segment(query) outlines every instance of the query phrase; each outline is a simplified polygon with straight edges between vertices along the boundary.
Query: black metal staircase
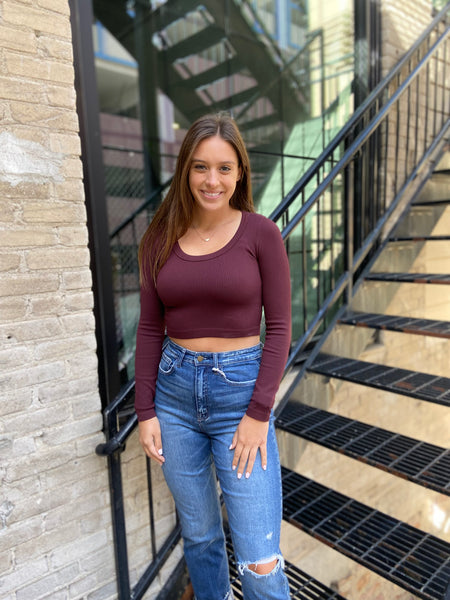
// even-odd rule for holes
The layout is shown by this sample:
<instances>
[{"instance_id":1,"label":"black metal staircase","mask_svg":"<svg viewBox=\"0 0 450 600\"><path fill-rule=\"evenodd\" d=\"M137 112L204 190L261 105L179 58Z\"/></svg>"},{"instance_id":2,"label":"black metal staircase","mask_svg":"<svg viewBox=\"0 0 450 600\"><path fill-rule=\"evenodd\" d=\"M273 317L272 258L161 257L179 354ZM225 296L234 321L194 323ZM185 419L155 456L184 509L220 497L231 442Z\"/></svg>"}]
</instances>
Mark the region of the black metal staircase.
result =
<instances>
[{"instance_id":1,"label":"black metal staircase","mask_svg":"<svg viewBox=\"0 0 450 600\"><path fill-rule=\"evenodd\" d=\"M446 75L450 61L450 2L386 79L373 92L273 213L272 219L279 222L290 253L292 270L301 273L293 293L301 292L302 302L294 303L295 310L301 310L304 327L294 335L285 381L291 381L276 411L278 429L293 445L302 439L359 461L358 468L373 467L447 498L450 494L450 449L421 440L418 426L417 438L332 412L332 406L316 407L299 401L297 391L307 377L319 378L324 394L331 379L340 379L422 402L450 407L450 377L365 361L342 348L342 355L332 354L323 347L338 327L353 331L391 331L421 340L425 335L440 343L450 338L450 323L433 319L368 312L354 307L356 294L370 293L370 285L441 285L450 283L450 275L421 273L375 271L376 261L390 245L406 244L447 243L447 237L422 231L396 237L397 228L417 206L446 208L449 199L424 197L424 187L450 144L450 83ZM450 542L299 474L282 454L283 470L284 520L419 599L446 600L450 599ZM118 479L113 495L118 539L125 537L124 513L116 499L121 496L120 450L136 424L136 417L122 411L134 392L132 381L124 392L104 413L108 442L97 448L98 454L106 454ZM287 569L293 599L323 598L345 600L337 592L311 578L290 563ZM420 109L424 111L425 135L419 135L418 125L406 128L407 144L398 134L406 114L404 108L425 87L427 95ZM135 589L126 596L127 581L120 599L141 598L155 574L150 567ZM304 239L313 232L319 242L315 248L314 269L307 271L312 260ZM354 193L356 179L368 176L372 183L358 195ZM242 598L230 549L230 565L236 597ZM168 545L168 553L180 535L175 526ZM129 572L125 555L122 569L118 568L118 579ZM439 94L442 104L437 111L435 97ZM406 148L416 148L414 161ZM338 244L333 236L339 230ZM363 212L370 205L370 215Z\"/></svg>"},{"instance_id":2,"label":"black metal staircase","mask_svg":"<svg viewBox=\"0 0 450 600\"><path fill-rule=\"evenodd\" d=\"M182 126L187 126L204 113L224 110L233 111L241 127L247 130L247 138L253 146L248 130L255 131L254 143L268 145L279 140L280 126L288 128L309 115L309 78L300 79L296 73L301 65L307 74L309 45L316 37L316 33L308 34L304 46L295 58L287 61L272 40L250 2L224 2L213 0L180 2L172 0L153 9L150 4L136 3L136 14L130 16L126 1L115 3L115 10L111 11L110 3L104 0L94 0L95 15L137 61L141 72L144 68L131 33L139 27L147 39L152 41L146 49L152 53L151 62L156 69L158 85L173 102Z\"/></svg>"},{"instance_id":3,"label":"black metal staircase","mask_svg":"<svg viewBox=\"0 0 450 600\"><path fill-rule=\"evenodd\" d=\"M450 543L354 500L315 482L287 468L283 469L284 518L290 523L418 597L426 599L445 599L450 592ZM278 415L276 426L286 434L314 443L444 495L450 496L450 449L417 439L295 400L288 401ZM450 378L391 365L376 363L320 352L302 354L306 372L321 376L322 385L326 387L331 379L338 379L423 401L450 407ZM336 323L341 327L394 332L411 336L411 345L416 336L450 340L450 321L365 312L349 308L340 312ZM388 273L372 271L370 265L361 279L366 282L378 281L388 283L431 285L450 282L447 274ZM447 241L447 236L421 234L420 229L409 236L401 236L407 252L409 245ZM436 200L426 201L426 185L421 193L422 201L411 203L395 227L403 231L409 226L416 206L435 205ZM390 246L397 243L400 237L394 234L387 237L379 255ZM359 294L370 294L370 284L361 287ZM294 388L291 395L297 399L302 393ZM438 211L436 221L446 217L442 211ZM450 191L450 175L444 190ZM450 157L450 145L444 148Z\"/></svg>"}]
</instances>

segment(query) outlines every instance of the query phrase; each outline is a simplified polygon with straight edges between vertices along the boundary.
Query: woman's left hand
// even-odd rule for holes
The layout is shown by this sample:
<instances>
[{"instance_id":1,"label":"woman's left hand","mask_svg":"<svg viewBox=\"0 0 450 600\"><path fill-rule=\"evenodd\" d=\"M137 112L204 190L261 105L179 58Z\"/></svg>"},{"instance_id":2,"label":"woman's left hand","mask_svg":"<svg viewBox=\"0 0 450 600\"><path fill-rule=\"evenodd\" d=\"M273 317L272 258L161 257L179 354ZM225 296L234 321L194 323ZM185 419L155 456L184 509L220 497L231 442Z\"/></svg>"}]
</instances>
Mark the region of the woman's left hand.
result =
<instances>
[{"instance_id":1,"label":"woman's left hand","mask_svg":"<svg viewBox=\"0 0 450 600\"><path fill-rule=\"evenodd\" d=\"M260 449L262 467L265 471L267 464L267 438L269 422L263 422L244 415L237 428L234 434L232 443L229 450L234 450L234 455L232 465L233 470L238 469L237 477L240 479L245 471L245 478L250 477L257 454Z\"/></svg>"}]
</instances>

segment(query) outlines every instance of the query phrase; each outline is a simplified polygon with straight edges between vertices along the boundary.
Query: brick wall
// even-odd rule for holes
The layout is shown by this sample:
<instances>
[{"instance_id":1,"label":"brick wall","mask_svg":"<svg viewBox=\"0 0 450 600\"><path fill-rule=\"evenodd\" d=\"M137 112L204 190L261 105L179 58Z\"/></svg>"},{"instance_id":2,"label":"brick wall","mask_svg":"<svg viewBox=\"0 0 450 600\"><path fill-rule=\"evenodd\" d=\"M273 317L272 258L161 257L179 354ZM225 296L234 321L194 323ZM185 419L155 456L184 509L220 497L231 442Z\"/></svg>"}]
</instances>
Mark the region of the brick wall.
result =
<instances>
[{"instance_id":1,"label":"brick wall","mask_svg":"<svg viewBox=\"0 0 450 600\"><path fill-rule=\"evenodd\" d=\"M103 440L101 406L98 390L95 328L90 260L75 97L70 18L68 0L5 0L0 5L0 290L0 599L4 600L79 599L100 600L117 598L108 477L106 459L95 456L95 446ZM151 560L146 464L135 433L122 456L131 585L135 583ZM152 471L157 549L174 526L174 510L160 468L153 464ZM179 547L145 596L147 600L154 598L181 555Z\"/></svg>"},{"instance_id":2,"label":"brick wall","mask_svg":"<svg viewBox=\"0 0 450 600\"><path fill-rule=\"evenodd\" d=\"M75 98L69 6L66 0L4 0L0 6L0 249L0 588L2 600L37 600L43 598L115 598L108 483L104 460L95 456L94 447L103 440L100 401L97 388L97 360L83 184Z\"/></svg>"}]
</instances>

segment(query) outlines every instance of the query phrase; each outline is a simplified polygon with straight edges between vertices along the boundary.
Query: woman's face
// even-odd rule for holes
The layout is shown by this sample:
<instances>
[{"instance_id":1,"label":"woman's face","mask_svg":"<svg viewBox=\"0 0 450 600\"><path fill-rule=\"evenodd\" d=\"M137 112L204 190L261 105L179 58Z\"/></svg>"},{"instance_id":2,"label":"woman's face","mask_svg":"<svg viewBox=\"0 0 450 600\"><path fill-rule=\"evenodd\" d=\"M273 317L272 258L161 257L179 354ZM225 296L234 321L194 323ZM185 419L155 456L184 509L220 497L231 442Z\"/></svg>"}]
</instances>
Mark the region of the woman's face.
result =
<instances>
[{"instance_id":1,"label":"woman's face","mask_svg":"<svg viewBox=\"0 0 450 600\"><path fill-rule=\"evenodd\" d=\"M196 208L208 211L220 210L228 206L241 174L238 157L232 145L218 136L213 136L200 142L194 152L189 172L189 186L196 203Z\"/></svg>"}]
</instances>

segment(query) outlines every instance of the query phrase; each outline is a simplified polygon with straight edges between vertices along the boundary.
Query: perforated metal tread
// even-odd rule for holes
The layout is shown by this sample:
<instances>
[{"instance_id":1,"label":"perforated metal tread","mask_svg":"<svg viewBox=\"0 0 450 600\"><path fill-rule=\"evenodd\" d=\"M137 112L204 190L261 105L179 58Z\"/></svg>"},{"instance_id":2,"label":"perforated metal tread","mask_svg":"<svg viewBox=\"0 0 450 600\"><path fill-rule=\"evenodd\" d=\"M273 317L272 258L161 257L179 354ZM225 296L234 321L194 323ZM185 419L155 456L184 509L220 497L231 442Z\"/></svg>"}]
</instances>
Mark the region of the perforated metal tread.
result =
<instances>
[{"instance_id":1,"label":"perforated metal tread","mask_svg":"<svg viewBox=\"0 0 450 600\"><path fill-rule=\"evenodd\" d=\"M450 284L450 275L446 274L432 274L412 273L378 272L373 272L366 275L365 280L394 282L415 283L440 284Z\"/></svg>"},{"instance_id":2,"label":"perforated metal tread","mask_svg":"<svg viewBox=\"0 0 450 600\"><path fill-rule=\"evenodd\" d=\"M299 569L294 564L285 561L285 570L289 583L290 595L291 599L308 600L346 600L344 597L329 588ZM239 600L243 599L241 584L233 554L233 550L230 537L227 537L227 545L231 582L235 598Z\"/></svg>"},{"instance_id":3,"label":"perforated metal tread","mask_svg":"<svg viewBox=\"0 0 450 600\"><path fill-rule=\"evenodd\" d=\"M354 311L347 313L339 319L339 323L351 325L413 334L430 336L446 338L450 338L450 322L406 317L373 313L366 313Z\"/></svg>"},{"instance_id":4,"label":"perforated metal tread","mask_svg":"<svg viewBox=\"0 0 450 600\"><path fill-rule=\"evenodd\" d=\"M415 483L450 496L450 450L376 427L297 402L288 402L276 422L277 427L292 434L308 440L409 480Z\"/></svg>"},{"instance_id":5,"label":"perforated metal tread","mask_svg":"<svg viewBox=\"0 0 450 600\"><path fill-rule=\"evenodd\" d=\"M373 571L419 597L425 599L442 600L450 579L450 544L422 531L298 474L283 467L282 473L284 504L283 515L285 520Z\"/></svg>"},{"instance_id":6,"label":"perforated metal tread","mask_svg":"<svg viewBox=\"0 0 450 600\"><path fill-rule=\"evenodd\" d=\"M389 366L340 357L321 353L317 357L308 370L312 372L384 390L443 405L450 406L450 378L442 377Z\"/></svg>"},{"instance_id":7,"label":"perforated metal tread","mask_svg":"<svg viewBox=\"0 0 450 600\"><path fill-rule=\"evenodd\" d=\"M389 238L389 242L413 242L434 241L450 241L450 236L444 235L435 235L433 236L393 236Z\"/></svg>"}]
</instances>

